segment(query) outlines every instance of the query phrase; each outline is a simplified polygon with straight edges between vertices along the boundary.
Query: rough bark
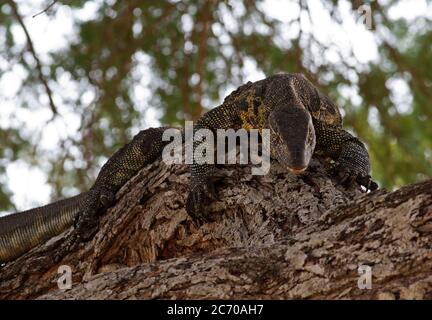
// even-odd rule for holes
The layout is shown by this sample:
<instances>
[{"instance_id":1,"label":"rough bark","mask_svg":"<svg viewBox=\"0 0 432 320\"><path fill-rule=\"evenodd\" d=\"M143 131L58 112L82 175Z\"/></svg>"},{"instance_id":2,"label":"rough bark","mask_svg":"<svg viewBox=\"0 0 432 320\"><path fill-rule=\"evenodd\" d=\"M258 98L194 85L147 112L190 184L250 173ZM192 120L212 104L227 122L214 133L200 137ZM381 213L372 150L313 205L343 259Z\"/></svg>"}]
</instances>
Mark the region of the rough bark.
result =
<instances>
[{"instance_id":1,"label":"rough bark","mask_svg":"<svg viewBox=\"0 0 432 320\"><path fill-rule=\"evenodd\" d=\"M404 187L392 193L382 190L365 194L354 188L347 189L338 185L329 177L320 161L314 160L305 176L292 176L273 162L270 174L263 176L251 176L249 166L228 166L218 169L218 175L225 178L217 184L219 200L211 206L214 221L200 225L193 222L185 212L184 205L188 190L189 173L185 165L167 166L160 162L147 166L119 192L117 204L102 215L100 229L92 241L81 244L58 262L53 261L54 252L68 236L69 230L0 269L0 299L153 299L157 298L234 299L338 298L393 299L432 299L432 180ZM57 288L57 270L60 265L69 265L73 272L73 288L65 291ZM372 289L358 289L358 265L372 266Z\"/></svg>"}]
</instances>

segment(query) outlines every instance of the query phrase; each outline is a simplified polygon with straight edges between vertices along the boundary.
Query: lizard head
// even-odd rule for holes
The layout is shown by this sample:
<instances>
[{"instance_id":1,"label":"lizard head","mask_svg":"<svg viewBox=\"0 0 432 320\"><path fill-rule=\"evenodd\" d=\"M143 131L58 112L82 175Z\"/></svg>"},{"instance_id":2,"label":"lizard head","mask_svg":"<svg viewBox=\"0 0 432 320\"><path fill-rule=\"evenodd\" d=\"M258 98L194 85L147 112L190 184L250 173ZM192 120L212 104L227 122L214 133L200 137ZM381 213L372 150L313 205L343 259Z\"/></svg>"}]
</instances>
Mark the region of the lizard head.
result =
<instances>
[{"instance_id":1,"label":"lizard head","mask_svg":"<svg viewBox=\"0 0 432 320\"><path fill-rule=\"evenodd\" d=\"M279 163L293 173L298 174L304 171L308 166L315 148L316 141L315 132L311 116L307 110L303 109L283 106L285 107L276 108L269 114L269 124L271 135L271 154L277 159Z\"/></svg>"}]
</instances>

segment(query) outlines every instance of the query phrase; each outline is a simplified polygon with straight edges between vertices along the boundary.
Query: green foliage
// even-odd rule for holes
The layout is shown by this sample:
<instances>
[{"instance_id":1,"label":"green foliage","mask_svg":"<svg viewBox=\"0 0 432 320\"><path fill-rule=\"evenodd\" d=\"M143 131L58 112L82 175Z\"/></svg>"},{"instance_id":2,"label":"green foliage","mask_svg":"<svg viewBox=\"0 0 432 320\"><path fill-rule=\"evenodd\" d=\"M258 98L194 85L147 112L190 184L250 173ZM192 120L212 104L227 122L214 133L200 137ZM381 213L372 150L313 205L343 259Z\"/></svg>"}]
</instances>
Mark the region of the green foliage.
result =
<instances>
[{"instance_id":1,"label":"green foliage","mask_svg":"<svg viewBox=\"0 0 432 320\"><path fill-rule=\"evenodd\" d=\"M247 63L255 64L258 71L268 75L278 72L303 72L316 84L340 104L345 114L345 124L367 143L372 157L373 175L385 187L392 188L417 181L432 175L432 127L430 123L432 116L432 46L432 23L423 17L413 27L405 19L391 20L387 12L400 1L387 1L385 6L374 2L374 20L384 32L373 31L380 58L365 64L360 63L352 53L346 55L346 49L324 43L305 29L293 36L286 36L287 31L297 30L310 9L302 0L301 15L289 21L281 21L268 15L263 8L264 1L233 0L229 1L113 1L94 1L99 4L96 17L90 20L74 19L75 33L66 47L49 53L49 59L43 64L50 70L43 70L64 109L79 116L81 124L79 131L62 139L56 154L50 154L38 148L36 139L28 140L32 133L22 136L23 126L18 120L7 125L0 121L0 178L10 163L19 158L38 166L42 159L54 192L53 197L68 195L71 190L87 188L96 174L102 161L131 138L132 133L147 126L145 114L151 107L159 111L161 124L181 125L185 119L196 119L203 112L221 102L224 94L247 80ZM19 109L50 108L38 100L38 96L45 94L32 58L28 56L27 48L17 44L12 28L19 26L6 1L0 4L0 55L8 64L0 64L0 81L3 74L17 64L29 72L18 93ZM76 0L58 3L47 13L54 18L59 7L69 7L73 14L92 1ZM394 96L393 80L405 83L409 102L402 107ZM5 179L0 179L0 209L11 209L10 195ZM339 7L338 0L322 0L325 10L337 21ZM54 85L66 76L74 83L74 92L64 92ZM337 63L326 61L325 53L335 49L340 58ZM149 89L150 97L147 101L137 98L136 89ZM361 98L359 103L342 92L344 87L353 90ZM353 1L353 9L358 7L360 1ZM84 99L91 92L94 99Z\"/></svg>"}]
</instances>

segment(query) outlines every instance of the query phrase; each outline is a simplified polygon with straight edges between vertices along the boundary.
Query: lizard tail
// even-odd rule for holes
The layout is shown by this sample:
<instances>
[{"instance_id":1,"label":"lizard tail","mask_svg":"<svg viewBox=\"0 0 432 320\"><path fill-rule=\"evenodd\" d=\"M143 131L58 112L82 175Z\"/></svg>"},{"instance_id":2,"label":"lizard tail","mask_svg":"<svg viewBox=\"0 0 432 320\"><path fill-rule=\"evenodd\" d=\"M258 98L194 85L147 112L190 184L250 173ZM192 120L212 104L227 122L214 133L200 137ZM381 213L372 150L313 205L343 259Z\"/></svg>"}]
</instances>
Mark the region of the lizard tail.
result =
<instances>
[{"instance_id":1,"label":"lizard tail","mask_svg":"<svg viewBox=\"0 0 432 320\"><path fill-rule=\"evenodd\" d=\"M80 200L86 194L81 194L74 197L58 201L44 206L21 212L16 213L0 218L0 263L4 263L14 259L41 243L62 232L72 225L75 217L80 210Z\"/></svg>"}]
</instances>

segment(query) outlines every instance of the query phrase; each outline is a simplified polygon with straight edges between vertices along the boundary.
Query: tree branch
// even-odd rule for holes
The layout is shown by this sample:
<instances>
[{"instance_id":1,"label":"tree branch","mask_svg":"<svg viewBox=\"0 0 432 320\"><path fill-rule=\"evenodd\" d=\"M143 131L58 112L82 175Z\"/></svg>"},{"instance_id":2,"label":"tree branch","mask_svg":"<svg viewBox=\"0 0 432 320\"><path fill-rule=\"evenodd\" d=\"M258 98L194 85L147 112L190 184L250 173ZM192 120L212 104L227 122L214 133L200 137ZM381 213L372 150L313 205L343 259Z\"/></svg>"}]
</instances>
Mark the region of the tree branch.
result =
<instances>
[{"instance_id":1,"label":"tree branch","mask_svg":"<svg viewBox=\"0 0 432 320\"><path fill-rule=\"evenodd\" d=\"M43 10L36 14L31 17L34 18L41 14L45 13L46 12L53 6L58 2L58 0L54 0L52 3Z\"/></svg>"},{"instance_id":2,"label":"tree branch","mask_svg":"<svg viewBox=\"0 0 432 320\"><path fill-rule=\"evenodd\" d=\"M207 57L208 45L208 41L210 29L213 21L213 9L215 5L215 0L205 1L198 15L199 22L194 27L199 29L197 36L197 45L198 49L196 67L196 72L199 77L199 79L195 87L197 94L197 107L192 112L192 119L196 120L202 115L203 109L203 100L204 92L203 85L205 82L205 61Z\"/></svg>"},{"instance_id":3,"label":"tree branch","mask_svg":"<svg viewBox=\"0 0 432 320\"><path fill-rule=\"evenodd\" d=\"M28 50L32 55L36 63L36 67L38 72L38 76L45 89L47 96L48 94L50 108L53 113L53 118L58 115L58 112L52 97L52 92L48 84L48 83L43 74L42 67L41 63L36 53L32 40L23 20L18 11L16 3L12 0L7 0L11 7L14 15L22 28L25 34L27 41Z\"/></svg>"},{"instance_id":4,"label":"tree branch","mask_svg":"<svg viewBox=\"0 0 432 320\"><path fill-rule=\"evenodd\" d=\"M420 298L427 299L432 297L432 180L406 187L391 193L382 190L364 195L357 188L345 189L330 179L323 164L315 159L305 176L293 176L273 162L270 174L260 177L250 175L250 166L220 168L217 173L224 178L218 189L219 200L210 207L216 221L198 225L191 220L183 207L188 193L189 173L185 165L170 166L157 162L145 168L119 191L115 206L102 216L98 233L92 241L81 244L65 254L61 260L54 262L52 258L68 237L69 230L5 266L0 273L0 299L63 298L121 299L128 298L231 298L235 299L290 298ZM68 264L72 270L73 281L72 290L64 292L57 288L57 267ZM372 290L360 290L357 285L359 275L357 269L361 263L372 267Z\"/></svg>"},{"instance_id":5,"label":"tree branch","mask_svg":"<svg viewBox=\"0 0 432 320\"><path fill-rule=\"evenodd\" d=\"M193 299L390 299L432 299L432 254L430 248L432 229L432 180L404 188L393 193L377 192L348 204L327 211L314 224L301 228L285 240L279 240L274 243L221 249L201 255L194 255L187 258L178 258L124 268L91 277L68 292L57 290L40 297L44 299ZM370 289L358 288L358 264L371 266L373 281Z\"/></svg>"}]
</instances>

